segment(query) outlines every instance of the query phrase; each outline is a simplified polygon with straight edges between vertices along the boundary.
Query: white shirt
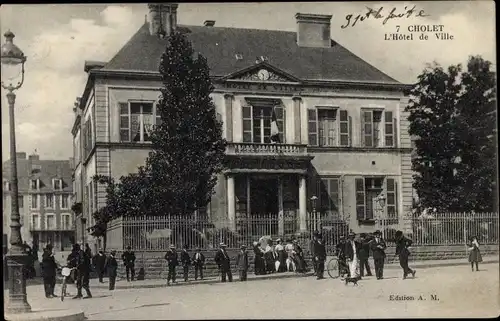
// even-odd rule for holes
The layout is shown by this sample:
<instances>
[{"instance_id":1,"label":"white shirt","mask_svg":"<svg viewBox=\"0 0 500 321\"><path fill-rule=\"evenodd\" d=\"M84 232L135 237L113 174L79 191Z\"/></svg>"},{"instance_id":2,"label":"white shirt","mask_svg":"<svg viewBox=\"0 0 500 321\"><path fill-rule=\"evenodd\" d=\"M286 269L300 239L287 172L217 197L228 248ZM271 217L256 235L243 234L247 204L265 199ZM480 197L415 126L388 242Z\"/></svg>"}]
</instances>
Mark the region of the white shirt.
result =
<instances>
[{"instance_id":1,"label":"white shirt","mask_svg":"<svg viewBox=\"0 0 500 321\"><path fill-rule=\"evenodd\" d=\"M196 253L195 259L198 260L200 259L200 253Z\"/></svg>"},{"instance_id":2,"label":"white shirt","mask_svg":"<svg viewBox=\"0 0 500 321\"><path fill-rule=\"evenodd\" d=\"M355 242L353 241L351 241L351 243L353 250L354 255L355 257L357 253L356 250Z\"/></svg>"},{"instance_id":3,"label":"white shirt","mask_svg":"<svg viewBox=\"0 0 500 321\"><path fill-rule=\"evenodd\" d=\"M280 251L284 249L283 245L279 244L278 243L275 247L275 251Z\"/></svg>"}]
</instances>

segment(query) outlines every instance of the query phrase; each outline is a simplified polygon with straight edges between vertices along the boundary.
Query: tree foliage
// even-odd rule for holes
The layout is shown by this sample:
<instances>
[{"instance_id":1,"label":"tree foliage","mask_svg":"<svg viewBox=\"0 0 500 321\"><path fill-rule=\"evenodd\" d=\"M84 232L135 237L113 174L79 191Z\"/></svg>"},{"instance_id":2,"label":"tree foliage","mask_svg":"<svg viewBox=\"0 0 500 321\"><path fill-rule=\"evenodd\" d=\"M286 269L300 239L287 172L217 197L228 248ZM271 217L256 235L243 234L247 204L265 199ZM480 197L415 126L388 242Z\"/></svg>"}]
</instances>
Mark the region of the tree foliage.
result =
<instances>
[{"instance_id":1,"label":"tree foliage","mask_svg":"<svg viewBox=\"0 0 500 321\"><path fill-rule=\"evenodd\" d=\"M418 81L410 91L410 100L406 110L410 112L409 119L410 123L409 134L415 137L416 155L412 162L413 170L417 173L414 177L414 187L418 194L420 206L424 208L432 207L442 211L491 211L495 208L496 188L496 105L495 73L490 70L492 64L478 56L469 58L466 71L459 65L452 65L445 70L437 64L427 69L418 77Z\"/></svg>"}]
</instances>

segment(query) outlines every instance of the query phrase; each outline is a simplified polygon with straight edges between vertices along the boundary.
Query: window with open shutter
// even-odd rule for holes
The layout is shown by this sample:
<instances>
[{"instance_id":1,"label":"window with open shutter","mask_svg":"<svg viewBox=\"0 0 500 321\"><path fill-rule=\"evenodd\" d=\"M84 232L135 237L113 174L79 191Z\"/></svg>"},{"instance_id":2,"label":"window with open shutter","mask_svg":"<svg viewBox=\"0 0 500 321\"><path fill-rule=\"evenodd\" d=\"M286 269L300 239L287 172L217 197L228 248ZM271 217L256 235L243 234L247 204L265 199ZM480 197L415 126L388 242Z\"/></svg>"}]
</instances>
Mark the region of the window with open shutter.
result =
<instances>
[{"instance_id":1,"label":"window with open shutter","mask_svg":"<svg viewBox=\"0 0 500 321\"><path fill-rule=\"evenodd\" d=\"M340 122L340 131L339 129L340 135L340 146L349 146L350 136L349 120L348 111L346 110L340 110L339 120Z\"/></svg>"},{"instance_id":2,"label":"window with open shutter","mask_svg":"<svg viewBox=\"0 0 500 321\"><path fill-rule=\"evenodd\" d=\"M386 183L386 188L387 198L386 202L387 218L391 219L395 219L398 217L397 210L397 183L395 179L391 178L387 178Z\"/></svg>"},{"instance_id":3,"label":"window with open shutter","mask_svg":"<svg viewBox=\"0 0 500 321\"><path fill-rule=\"evenodd\" d=\"M385 128L385 147L394 147L395 140L394 137L394 131L393 112L391 111L386 111L384 116Z\"/></svg>"},{"instance_id":4,"label":"window with open shutter","mask_svg":"<svg viewBox=\"0 0 500 321\"><path fill-rule=\"evenodd\" d=\"M123 142L130 142L130 116L129 107L128 103L119 103L120 117L120 141Z\"/></svg>"},{"instance_id":5,"label":"window with open shutter","mask_svg":"<svg viewBox=\"0 0 500 321\"><path fill-rule=\"evenodd\" d=\"M307 110L308 114L308 139L309 145L316 146L318 145L318 137L317 116L317 110L315 109L309 109Z\"/></svg>"},{"instance_id":6,"label":"window with open shutter","mask_svg":"<svg viewBox=\"0 0 500 321\"><path fill-rule=\"evenodd\" d=\"M252 130L253 126L252 121L253 123L252 114L252 106L247 104L245 101L242 101L242 105L243 133L243 142L253 142L253 132Z\"/></svg>"},{"instance_id":7,"label":"window with open shutter","mask_svg":"<svg viewBox=\"0 0 500 321\"><path fill-rule=\"evenodd\" d=\"M355 182L356 204L356 214L357 220L364 220L365 218L366 205L365 204L365 182L364 178L360 177L356 178L355 177Z\"/></svg>"},{"instance_id":8,"label":"window with open shutter","mask_svg":"<svg viewBox=\"0 0 500 321\"><path fill-rule=\"evenodd\" d=\"M373 115L371 110L362 110L361 113L361 124L362 124L361 128L362 146L367 147L373 147Z\"/></svg>"}]
</instances>

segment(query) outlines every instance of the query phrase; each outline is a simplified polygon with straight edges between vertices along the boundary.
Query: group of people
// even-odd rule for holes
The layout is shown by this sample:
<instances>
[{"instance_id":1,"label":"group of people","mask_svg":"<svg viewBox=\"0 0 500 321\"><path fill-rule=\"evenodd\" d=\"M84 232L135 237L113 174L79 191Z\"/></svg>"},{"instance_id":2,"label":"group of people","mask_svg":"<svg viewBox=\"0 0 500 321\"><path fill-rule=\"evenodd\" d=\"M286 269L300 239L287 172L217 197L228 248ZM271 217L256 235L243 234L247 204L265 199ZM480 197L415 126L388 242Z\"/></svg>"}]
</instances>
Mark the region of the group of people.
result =
<instances>
[{"instance_id":1,"label":"group of people","mask_svg":"<svg viewBox=\"0 0 500 321\"><path fill-rule=\"evenodd\" d=\"M261 275L273 273L279 273L288 271L292 271L302 273L306 271L307 267L303 251L297 240L287 240L287 244L285 246L280 238L276 240L276 244L274 247L272 239L268 239L264 248L262 246L260 242L253 242L254 262L254 270L256 275Z\"/></svg>"}]
</instances>

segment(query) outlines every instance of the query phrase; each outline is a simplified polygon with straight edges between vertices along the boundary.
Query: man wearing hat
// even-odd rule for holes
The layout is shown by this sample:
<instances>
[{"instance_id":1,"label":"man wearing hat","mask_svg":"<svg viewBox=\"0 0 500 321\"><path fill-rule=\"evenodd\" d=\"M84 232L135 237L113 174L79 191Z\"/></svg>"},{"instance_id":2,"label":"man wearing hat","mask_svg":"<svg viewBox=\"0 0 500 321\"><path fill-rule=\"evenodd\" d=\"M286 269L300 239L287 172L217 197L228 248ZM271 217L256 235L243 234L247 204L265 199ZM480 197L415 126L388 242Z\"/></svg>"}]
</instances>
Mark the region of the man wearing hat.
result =
<instances>
[{"instance_id":1,"label":"man wearing hat","mask_svg":"<svg viewBox=\"0 0 500 321\"><path fill-rule=\"evenodd\" d=\"M359 254L360 266L360 276L363 277L365 268L366 268L367 276L372 276L371 270L368 261L370 253L370 245L369 241L370 241L366 234L367 233L361 233L360 236L360 240L361 246Z\"/></svg>"},{"instance_id":2,"label":"man wearing hat","mask_svg":"<svg viewBox=\"0 0 500 321\"><path fill-rule=\"evenodd\" d=\"M126 269L126 273L127 281L130 282L130 273L131 275L131 280L134 281L135 273L135 259L136 261L135 253L132 251L130 246L127 246L127 250L122 254L122 258L124 265Z\"/></svg>"},{"instance_id":3,"label":"man wearing hat","mask_svg":"<svg viewBox=\"0 0 500 321\"><path fill-rule=\"evenodd\" d=\"M57 266L52 250L52 245L48 243L44 251L42 257L42 273L45 292L45 296L48 298L56 297L54 290L56 282L56 274Z\"/></svg>"},{"instance_id":4,"label":"man wearing hat","mask_svg":"<svg viewBox=\"0 0 500 321\"><path fill-rule=\"evenodd\" d=\"M317 237L319 233L318 231L314 231L312 237L312 239L309 244L309 248L312 258L312 264L314 272L313 276L317 276L317 265L315 251L315 244L317 240Z\"/></svg>"},{"instance_id":5,"label":"man wearing hat","mask_svg":"<svg viewBox=\"0 0 500 321\"><path fill-rule=\"evenodd\" d=\"M116 251L112 250L109 257L106 260L105 269L106 267L108 278L109 276L109 290L114 290L116 281L118 264L116 258Z\"/></svg>"},{"instance_id":6,"label":"man wearing hat","mask_svg":"<svg viewBox=\"0 0 500 321\"><path fill-rule=\"evenodd\" d=\"M236 266L238 267L240 281L246 281L247 279L247 273L249 266L247 248L245 245L242 245L240 251L237 256L236 262Z\"/></svg>"},{"instance_id":7,"label":"man wearing hat","mask_svg":"<svg viewBox=\"0 0 500 321\"><path fill-rule=\"evenodd\" d=\"M359 272L359 261L358 263L360 248L361 250L361 244L355 240L355 233L351 231L348 236L348 239L345 245L345 255L349 266L350 276L351 279L360 279Z\"/></svg>"},{"instance_id":8,"label":"man wearing hat","mask_svg":"<svg viewBox=\"0 0 500 321\"><path fill-rule=\"evenodd\" d=\"M73 247L72 252L67 259L68 263L68 267L72 268L76 268L77 274L77 295L72 299L78 299L83 297L82 292L82 288L85 289L87 296L84 298L92 298L89 285L90 266L86 264L85 259L85 253L81 249L79 244L74 244Z\"/></svg>"},{"instance_id":9,"label":"man wearing hat","mask_svg":"<svg viewBox=\"0 0 500 321\"><path fill-rule=\"evenodd\" d=\"M171 243L170 247L165 256L165 260L167 260L168 267L167 284L167 285L171 285L170 284L171 279L173 283L175 283L176 275L176 267L178 264L178 255L176 251L175 246Z\"/></svg>"},{"instance_id":10,"label":"man wearing hat","mask_svg":"<svg viewBox=\"0 0 500 321\"><path fill-rule=\"evenodd\" d=\"M191 259L188 252L187 253L188 246L186 245L184 245L181 254L181 263L183 267L183 273L184 281L187 282L188 280L189 267L191 264Z\"/></svg>"},{"instance_id":11,"label":"man wearing hat","mask_svg":"<svg viewBox=\"0 0 500 321\"><path fill-rule=\"evenodd\" d=\"M375 273L377 280L383 279L383 275L384 263L386 255L385 253L386 245L385 241L381 238L381 233L378 229L374 234L374 239L370 243L371 248L374 261L375 269Z\"/></svg>"},{"instance_id":12,"label":"man wearing hat","mask_svg":"<svg viewBox=\"0 0 500 321\"><path fill-rule=\"evenodd\" d=\"M403 279L406 279L410 272L414 278L416 271L411 269L408 265L408 261L410 253L409 248L412 244L412 240L409 239L404 236L402 231L398 230L395 236L396 242L395 240L396 246L396 253L399 257L400 265L403 269Z\"/></svg>"},{"instance_id":13,"label":"man wearing hat","mask_svg":"<svg viewBox=\"0 0 500 321\"><path fill-rule=\"evenodd\" d=\"M226 250L226 246L224 243L220 243L220 248L217 252L214 259L218 266L221 273L221 280L222 282L226 282L226 274L230 283L231 281L232 283L232 275L230 265L230 259Z\"/></svg>"},{"instance_id":14,"label":"man wearing hat","mask_svg":"<svg viewBox=\"0 0 500 321\"><path fill-rule=\"evenodd\" d=\"M322 236L319 232L315 232L315 241L313 247L314 251L313 253L316 264L316 275L318 280L319 280L324 278L324 268L326 257L326 248L322 238Z\"/></svg>"},{"instance_id":15,"label":"man wearing hat","mask_svg":"<svg viewBox=\"0 0 500 321\"><path fill-rule=\"evenodd\" d=\"M196 249L195 255L194 253L192 260L194 268L195 276L195 280L199 279L198 278L198 271L200 276L200 277L203 281L203 270L205 261L205 257L198 246Z\"/></svg>"}]
</instances>

